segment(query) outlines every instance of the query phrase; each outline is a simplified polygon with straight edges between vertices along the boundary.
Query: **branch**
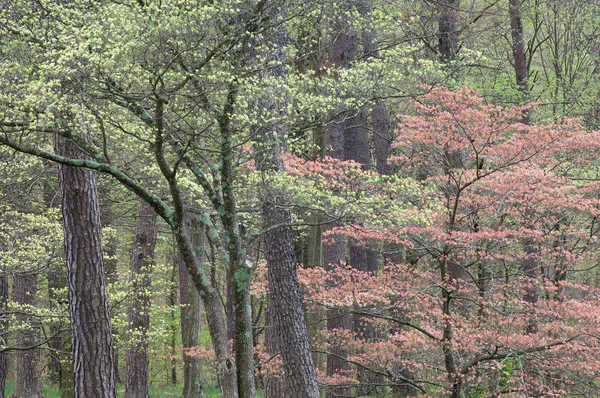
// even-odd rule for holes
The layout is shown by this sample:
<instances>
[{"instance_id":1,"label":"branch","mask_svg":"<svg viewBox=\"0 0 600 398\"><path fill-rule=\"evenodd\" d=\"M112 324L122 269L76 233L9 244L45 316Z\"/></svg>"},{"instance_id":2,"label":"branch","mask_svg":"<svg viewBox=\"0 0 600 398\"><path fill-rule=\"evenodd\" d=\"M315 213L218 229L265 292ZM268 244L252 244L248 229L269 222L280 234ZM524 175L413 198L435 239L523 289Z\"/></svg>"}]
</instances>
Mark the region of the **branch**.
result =
<instances>
[{"instance_id":1,"label":"branch","mask_svg":"<svg viewBox=\"0 0 600 398\"><path fill-rule=\"evenodd\" d=\"M49 160L53 162L69 166L86 168L107 174L112 176L130 190L150 205L169 225L173 225L174 219L174 212L172 208L158 196L151 193L138 182L124 172L118 169L115 165L107 163L83 159L73 159L54 154L54 153L35 148L30 147L13 142L4 136L0 136L0 144L5 145L16 151Z\"/></svg>"},{"instance_id":2,"label":"branch","mask_svg":"<svg viewBox=\"0 0 600 398\"><path fill-rule=\"evenodd\" d=\"M418 331L428 337L436 341L442 341L443 339L436 337L433 333L429 332L422 328L418 326L411 323L402 321L394 317L389 316L381 314L377 314L363 311L351 310L350 312L360 315L373 317L375 318L387 320L400 324L400 325L412 328Z\"/></svg>"}]
</instances>

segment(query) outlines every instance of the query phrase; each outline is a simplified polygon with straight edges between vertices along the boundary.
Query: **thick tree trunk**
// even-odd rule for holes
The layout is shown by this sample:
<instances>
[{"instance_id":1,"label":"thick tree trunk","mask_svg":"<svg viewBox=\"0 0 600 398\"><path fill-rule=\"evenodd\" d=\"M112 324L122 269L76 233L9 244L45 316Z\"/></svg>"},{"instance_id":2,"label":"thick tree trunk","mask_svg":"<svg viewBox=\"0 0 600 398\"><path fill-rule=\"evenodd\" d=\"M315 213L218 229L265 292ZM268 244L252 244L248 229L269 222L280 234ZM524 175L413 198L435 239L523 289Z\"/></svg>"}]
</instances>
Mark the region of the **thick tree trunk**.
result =
<instances>
[{"instance_id":1,"label":"thick tree trunk","mask_svg":"<svg viewBox=\"0 0 600 398\"><path fill-rule=\"evenodd\" d=\"M441 0L437 2L439 8L438 27L439 54L442 62L447 63L455 59L457 53L459 48L458 41L458 37L459 21L458 12L460 5L460 0Z\"/></svg>"},{"instance_id":2,"label":"thick tree trunk","mask_svg":"<svg viewBox=\"0 0 600 398\"><path fill-rule=\"evenodd\" d=\"M126 365L127 371L125 391L125 398L148 398L148 346L147 335L150 321L149 314L150 305L151 271L153 265L157 234L156 213L150 206L140 200L137 216L131 267L132 275L134 282L133 300L128 315L129 343L126 355Z\"/></svg>"},{"instance_id":3,"label":"thick tree trunk","mask_svg":"<svg viewBox=\"0 0 600 398\"><path fill-rule=\"evenodd\" d=\"M36 348L30 348L36 346L38 342L38 337L39 325L34 317L22 314L18 316L20 323L27 325L27 329L23 329L17 332L17 346L23 349L19 351L17 356L15 373L17 377L16 390L13 396L15 398L41 398L41 384L40 351ZM37 275L23 274L16 274L13 281L14 296L15 302L20 305L35 307L36 303L37 283ZM32 310L26 307L22 310L26 313Z\"/></svg>"},{"instance_id":4,"label":"thick tree trunk","mask_svg":"<svg viewBox=\"0 0 600 398\"><path fill-rule=\"evenodd\" d=\"M100 216L97 193L95 172L82 168L60 165L59 169L62 203L63 225L64 229L70 316L72 329L72 345L74 372L75 398L116 398L116 386L113 361L112 340L102 250ZM55 140L55 150L59 155L78 159L88 157L70 141L56 135Z\"/></svg>"},{"instance_id":5,"label":"thick tree trunk","mask_svg":"<svg viewBox=\"0 0 600 398\"><path fill-rule=\"evenodd\" d=\"M377 172L382 175L390 175L392 171L388 161L391 151L391 144L393 140L390 130L391 119L384 100L379 100L374 106L372 112L372 126L374 138L373 138L375 150L375 159Z\"/></svg>"},{"instance_id":6,"label":"thick tree trunk","mask_svg":"<svg viewBox=\"0 0 600 398\"><path fill-rule=\"evenodd\" d=\"M296 273L296 258L294 254L291 228L286 225L292 221L289 212L277 203L275 198L263 196L262 214L263 222L263 228L268 230L265 235L265 253L268 265L269 293L270 298L268 312L270 340L278 342L270 347L280 351L269 353L273 355L280 353L284 368L283 390L284 394L280 391L267 390L267 397L312 398L319 398L320 395L303 313L302 295ZM278 224L280 228L272 228Z\"/></svg>"},{"instance_id":7,"label":"thick tree trunk","mask_svg":"<svg viewBox=\"0 0 600 398\"><path fill-rule=\"evenodd\" d=\"M7 312L8 290L9 290L8 283L8 278L4 275L0 275L0 345L3 345L7 343L8 335L8 328L6 310ZM5 398L5 385L7 373L7 356L6 352L0 352L0 398Z\"/></svg>"},{"instance_id":8,"label":"thick tree trunk","mask_svg":"<svg viewBox=\"0 0 600 398\"><path fill-rule=\"evenodd\" d=\"M183 380L184 384L182 398L205 398L202 376L201 367L201 358L194 357L186 354L189 349L200 345L201 315L201 301L196 287L191 281L188 272L183 263L180 262L179 276L181 314L180 320L181 324L182 343L184 352L183 359ZM204 267L205 235L202 224L193 218L189 223L192 236L192 242L194 246L200 266Z\"/></svg>"},{"instance_id":9,"label":"thick tree trunk","mask_svg":"<svg viewBox=\"0 0 600 398\"><path fill-rule=\"evenodd\" d=\"M360 142L365 141L362 132L364 114L360 111L354 115L343 114L326 126L323 136L323 151L325 155L340 159L345 159L347 154ZM335 36L331 43L328 56L327 63L331 63L340 68L349 68L351 63L357 58L359 50L359 38L358 33L348 32L348 16L352 9L352 3L345 3L338 16L334 17L333 24L333 29ZM340 236L330 236L322 245L322 256L324 268L333 270L346 260L344 238ZM347 353L340 347L335 347L327 357L327 375L330 376L350 370L350 366L345 359ZM331 331L335 329L351 330L351 316L336 309L328 309L327 314L327 329ZM351 389L344 386L330 388L326 395L327 398L345 398L351 396ZM323 226L323 233L332 228L336 225Z\"/></svg>"},{"instance_id":10,"label":"thick tree trunk","mask_svg":"<svg viewBox=\"0 0 600 398\"><path fill-rule=\"evenodd\" d=\"M520 92L525 96L521 99L525 102L528 101L529 85L528 87L529 70L526 55L526 49L523 25L521 15L521 0L509 0L509 11L512 41L513 65L515 72L516 83ZM522 121L525 125L530 123L530 112L525 112L522 117Z\"/></svg>"},{"instance_id":11,"label":"thick tree trunk","mask_svg":"<svg viewBox=\"0 0 600 398\"><path fill-rule=\"evenodd\" d=\"M294 245L291 227L291 216L283 199L284 195L280 194L265 182L261 190L262 224L268 275L267 347L271 355L279 355L282 361L284 374L283 379L268 378L266 388L266 397L271 398L281 397L298 398L319 398L320 394L307 331L303 307L302 294L296 272L297 260L294 250ZM285 137L286 133L284 124L276 126L259 126L257 133L259 148L256 158L257 169L265 175L283 173L283 167L281 158L282 148L273 130L279 130L278 137ZM278 25L272 39L273 46L278 50L268 56L279 63L279 67L268 72L278 76L285 76L285 45L287 41L287 34L283 25ZM263 98L263 106L277 113L283 112L285 102L277 102L272 98ZM284 20L286 10L282 6L274 17L279 20Z\"/></svg>"},{"instance_id":12,"label":"thick tree trunk","mask_svg":"<svg viewBox=\"0 0 600 398\"><path fill-rule=\"evenodd\" d=\"M520 0L509 0L509 9L512 43L513 60L514 64L513 65L515 72L516 82L521 91L525 93L528 91L528 69L526 57L526 49L524 36L524 32L521 15Z\"/></svg>"}]
</instances>

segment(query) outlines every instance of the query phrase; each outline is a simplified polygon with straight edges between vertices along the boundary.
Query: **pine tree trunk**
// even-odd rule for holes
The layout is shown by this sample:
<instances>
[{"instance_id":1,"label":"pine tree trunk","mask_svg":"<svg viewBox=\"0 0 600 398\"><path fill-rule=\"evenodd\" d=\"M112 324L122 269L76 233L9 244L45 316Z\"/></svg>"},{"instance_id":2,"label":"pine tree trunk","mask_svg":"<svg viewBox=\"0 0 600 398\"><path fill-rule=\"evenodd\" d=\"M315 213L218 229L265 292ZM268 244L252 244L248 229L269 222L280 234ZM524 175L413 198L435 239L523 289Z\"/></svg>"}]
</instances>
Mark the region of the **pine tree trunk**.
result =
<instances>
[{"instance_id":1,"label":"pine tree trunk","mask_svg":"<svg viewBox=\"0 0 600 398\"><path fill-rule=\"evenodd\" d=\"M36 348L31 348L36 346L38 342L38 335L39 328L35 318L24 314L17 316L21 324L28 325L28 329L17 331L17 346L23 349L19 351L17 356L15 373L17 377L16 390L13 396L15 398L41 398L41 384L40 351ZM13 281L14 296L15 302L20 305L35 307L36 303L37 283L37 275L25 274L16 274ZM30 312L31 308L25 308L24 313Z\"/></svg>"},{"instance_id":2,"label":"pine tree trunk","mask_svg":"<svg viewBox=\"0 0 600 398\"><path fill-rule=\"evenodd\" d=\"M96 175L92 170L60 165L59 172L61 190L63 222L67 268L67 276L72 334L72 345L74 372L75 398L116 398L116 386L113 363L112 341L102 248L100 217L96 184ZM59 136L55 136L55 150L57 154L76 159L88 157L71 142Z\"/></svg>"},{"instance_id":3,"label":"pine tree trunk","mask_svg":"<svg viewBox=\"0 0 600 398\"><path fill-rule=\"evenodd\" d=\"M181 315L180 319L181 325L182 343L184 352L183 357L183 380L184 384L182 398L205 398L202 376L201 359L193 356L186 355L187 350L200 344L201 316L201 303L197 288L191 281L187 270L182 262L180 262L179 271L180 300L181 308ZM191 219L189 223L192 236L192 242L197 254L199 261L199 266L204 266L205 236L202 224L196 220Z\"/></svg>"},{"instance_id":4,"label":"pine tree trunk","mask_svg":"<svg viewBox=\"0 0 600 398\"><path fill-rule=\"evenodd\" d=\"M129 343L126 355L126 365L127 371L125 391L125 398L148 398L148 345L147 336L150 320L149 316L150 304L151 274L157 235L156 213L151 207L140 200L137 216L131 269L134 282L133 301L128 315Z\"/></svg>"},{"instance_id":5,"label":"pine tree trunk","mask_svg":"<svg viewBox=\"0 0 600 398\"><path fill-rule=\"evenodd\" d=\"M268 316L271 334L269 340L277 343L272 345L270 354L275 355L277 350L281 357L284 368L283 390L285 394L272 388L267 390L267 397L312 398L320 397L303 311L302 296L296 273L296 259L293 249L292 232L290 227L286 225L291 222L290 214L271 198L263 197L262 214L264 229L268 229L264 237L265 241L265 252L268 268L269 303ZM269 229L276 225L282 227Z\"/></svg>"}]
</instances>

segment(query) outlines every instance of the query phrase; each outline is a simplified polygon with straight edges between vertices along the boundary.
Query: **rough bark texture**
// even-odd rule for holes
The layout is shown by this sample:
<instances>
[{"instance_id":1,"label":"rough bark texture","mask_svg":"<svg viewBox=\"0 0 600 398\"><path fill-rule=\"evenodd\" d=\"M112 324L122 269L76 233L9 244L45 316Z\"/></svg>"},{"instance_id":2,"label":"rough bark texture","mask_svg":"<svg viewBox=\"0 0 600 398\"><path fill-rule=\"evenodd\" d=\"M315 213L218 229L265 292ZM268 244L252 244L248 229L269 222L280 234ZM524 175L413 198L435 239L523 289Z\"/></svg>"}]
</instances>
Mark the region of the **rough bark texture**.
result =
<instances>
[{"instance_id":1,"label":"rough bark texture","mask_svg":"<svg viewBox=\"0 0 600 398\"><path fill-rule=\"evenodd\" d=\"M283 384L285 395L280 391L274 391L267 386L267 397L312 398L318 398L320 395L303 313L302 295L296 273L296 258L294 254L291 228L287 226L291 221L289 211L278 206L274 198L263 198L262 213L263 227L269 231L265 234L265 252L268 266L269 294L270 298L268 312L270 339L277 341L277 346L271 348L278 348L283 362L285 375ZM277 225L282 227L270 229Z\"/></svg>"},{"instance_id":2,"label":"rough bark texture","mask_svg":"<svg viewBox=\"0 0 600 398\"><path fill-rule=\"evenodd\" d=\"M0 345L6 344L8 336L6 315L8 295L8 278L3 275L0 278ZM0 398L5 398L5 384L7 373L7 357L6 352L0 352Z\"/></svg>"},{"instance_id":3,"label":"rough bark texture","mask_svg":"<svg viewBox=\"0 0 600 398\"><path fill-rule=\"evenodd\" d=\"M191 281L188 273L183 263L180 262L179 276L181 314L180 319L181 325L182 343L184 351L183 362L183 380L184 384L182 398L204 398L205 396L202 378L201 365L201 359L196 357L185 355L185 351L200 344L201 316L201 303L197 288ZM192 236L192 242L196 251L200 266L204 266L205 235L202 224L196 220L190 220L189 223Z\"/></svg>"},{"instance_id":4,"label":"rough bark texture","mask_svg":"<svg viewBox=\"0 0 600 398\"><path fill-rule=\"evenodd\" d=\"M520 0L509 0L509 11L512 42L513 62L516 78L516 83L523 92L528 92L528 86L527 82L528 76L528 69L526 57L526 51L523 26L522 22L520 6Z\"/></svg>"},{"instance_id":5,"label":"rough bark texture","mask_svg":"<svg viewBox=\"0 0 600 398\"><path fill-rule=\"evenodd\" d=\"M302 294L296 272L297 260L294 250L290 212L285 206L285 195L275 190L265 181L261 191L262 219L262 226L265 231L264 237L265 257L267 261L268 272L267 347L271 355L280 355L283 365L284 376L282 380L272 377L267 380L265 395L269 398L281 397L298 398L319 398L320 394L307 331L303 308ZM283 169L281 158L282 148L273 130L278 129L280 138L286 135L285 126L260 126L257 131L259 150L256 159L257 168L265 175L281 173ZM280 25L273 36L272 41L277 51L269 55L281 66L269 72L280 76L285 76L285 47L287 36L284 26ZM282 101L278 102L271 98L264 98L264 107L274 112L280 113L286 104ZM274 17L279 20L284 20L285 10L282 6Z\"/></svg>"},{"instance_id":6,"label":"rough bark texture","mask_svg":"<svg viewBox=\"0 0 600 398\"><path fill-rule=\"evenodd\" d=\"M150 275L154 257L157 235L156 212L149 206L140 200L137 216L131 267L132 276L134 279L133 300L128 314L129 344L126 355L126 367L127 371L125 391L125 398L148 398L148 346L147 335L150 321L149 314L151 293L150 295L151 281Z\"/></svg>"},{"instance_id":7,"label":"rough bark texture","mask_svg":"<svg viewBox=\"0 0 600 398\"><path fill-rule=\"evenodd\" d=\"M95 172L86 169L60 165L59 172L62 201L63 226L65 238L65 248L67 267L67 276L72 334L72 345L74 372L75 397L88 398L109 398L116 397L116 386L113 363L112 340L102 250L100 215L97 193ZM55 140L55 150L57 154L77 159L87 157L71 142L58 135Z\"/></svg>"},{"instance_id":8,"label":"rough bark texture","mask_svg":"<svg viewBox=\"0 0 600 398\"><path fill-rule=\"evenodd\" d=\"M458 37L459 21L458 12L460 5L460 0L441 0L437 2L439 9L438 25L439 27L438 33L439 47L439 52L442 62L448 62L454 60L459 48L458 41Z\"/></svg>"},{"instance_id":9,"label":"rough bark texture","mask_svg":"<svg viewBox=\"0 0 600 398\"><path fill-rule=\"evenodd\" d=\"M16 377L16 388L13 398L41 398L41 382L40 353L39 349L27 349L37 345L39 326L35 318L27 315L19 315L18 318L20 323L28 325L28 328L18 331L16 339L17 346L23 349L18 352L15 371ZM37 275L25 274L16 274L13 281L14 297L15 302L20 305L35 307L36 303L37 283ZM30 312L30 309L24 308L25 313Z\"/></svg>"},{"instance_id":10,"label":"rough bark texture","mask_svg":"<svg viewBox=\"0 0 600 398\"><path fill-rule=\"evenodd\" d=\"M391 123L390 116L385 103L383 100L379 100L374 106L372 112L372 120L373 138L375 150L375 159L377 172L383 175L390 175L392 172L391 167L388 162L391 151L391 144L393 139L390 133L390 127Z\"/></svg>"}]
</instances>

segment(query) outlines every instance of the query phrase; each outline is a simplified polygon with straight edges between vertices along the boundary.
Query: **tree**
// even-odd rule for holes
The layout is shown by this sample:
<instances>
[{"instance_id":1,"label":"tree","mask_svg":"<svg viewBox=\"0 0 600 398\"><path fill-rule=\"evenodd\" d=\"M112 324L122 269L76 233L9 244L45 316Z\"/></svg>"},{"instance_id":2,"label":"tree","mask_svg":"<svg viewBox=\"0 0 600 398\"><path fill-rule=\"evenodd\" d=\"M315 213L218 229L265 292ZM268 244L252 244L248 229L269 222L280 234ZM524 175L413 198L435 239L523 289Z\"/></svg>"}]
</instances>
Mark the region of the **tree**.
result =
<instances>
[{"instance_id":1,"label":"tree","mask_svg":"<svg viewBox=\"0 0 600 398\"><path fill-rule=\"evenodd\" d=\"M148 398L148 340L151 280L150 276L153 263L157 235L156 214L152 208L141 202L137 212L137 216L131 268L134 287L132 302L128 315L129 331L129 345L126 356L127 364L127 372L125 396L129 398Z\"/></svg>"},{"instance_id":2,"label":"tree","mask_svg":"<svg viewBox=\"0 0 600 398\"><path fill-rule=\"evenodd\" d=\"M74 367L75 397L116 397L116 383L113 365L112 339L102 250L100 217L96 187L96 177L93 171L61 164L59 170L67 268L67 278L69 294L69 310L71 319L73 363ZM75 144L57 135L55 143L56 156L79 159L87 157Z\"/></svg>"},{"instance_id":3,"label":"tree","mask_svg":"<svg viewBox=\"0 0 600 398\"><path fill-rule=\"evenodd\" d=\"M1 336L2 340L0 342L3 346L7 344L7 330L8 328L6 324L7 318L6 314L8 297L8 279L5 275L0 278L0 301L2 313L1 326ZM5 351L0 354L0 398L5 398L5 386L7 371L7 355Z\"/></svg>"},{"instance_id":4,"label":"tree","mask_svg":"<svg viewBox=\"0 0 600 398\"><path fill-rule=\"evenodd\" d=\"M201 359L193 355L191 351L195 348L200 345L201 311L201 300L195 285L190 280L189 275L183 263L179 261L179 289L181 309L181 315L180 320L181 328L184 366L183 371L183 379L184 385L182 398L205 398L202 378ZM192 218L186 222L200 224L189 227L193 231L192 240L199 260L203 267L205 263L206 237L203 225L196 219Z\"/></svg>"},{"instance_id":5,"label":"tree","mask_svg":"<svg viewBox=\"0 0 600 398\"><path fill-rule=\"evenodd\" d=\"M182 260L202 298L217 361L216 369L224 396L254 396L252 333L249 282L253 272L246 267L246 249L239 211L238 185L248 174L242 165L252 156L244 144L253 140L254 125L259 124L248 98L255 98L268 87L256 77L273 66L266 59L246 63L248 43L259 37L266 43L280 25L288 30L319 13L320 2L290 3L289 17L275 18L279 3L230 1L218 4L201 3L183 7L177 2L153 3L105 3L90 8L79 3L53 4L50 11L39 5L32 8L16 3L3 8L0 20L6 51L2 68L8 98L0 143L7 147L72 167L81 167L109 174L151 206L173 231ZM405 80L396 70L394 61L387 64L373 59L357 63L339 76L335 73L315 79L312 72L288 73L279 81L282 93L294 98L279 117L286 119L292 136L322 126L335 111L359 108L357 98L372 98L390 77ZM185 223L186 203L193 203L210 239L218 247L219 259L231 284L235 324L234 348L230 348L225 312L218 285L202 267L191 243L192 232ZM61 156L48 151L49 137L55 133L83 150L88 157ZM340 89L352 92L352 98L338 96ZM290 60L290 66L303 57L303 53ZM365 74L374 84L365 86ZM254 198L241 198L249 206ZM48 24L33 23L46 19Z\"/></svg>"},{"instance_id":6,"label":"tree","mask_svg":"<svg viewBox=\"0 0 600 398\"><path fill-rule=\"evenodd\" d=\"M592 367L565 367L561 358L571 363L583 345L589 349L577 363L587 362L596 345L593 294L582 299L581 292L590 288L573 279L567 283L561 273L566 260L573 271L587 266L590 260L586 253L596 247L597 217L596 182L580 178L595 167L595 154L599 149L599 132L586 132L576 121L564 119L551 124L534 126L520 123L525 107L506 108L487 103L465 88L454 92L440 88L414 102L414 116L403 116L395 147L394 162L421 179L420 203L430 203L419 217L382 212L383 218L372 217L360 229L342 228L335 232L367 241L396 242L419 254L417 262L389 266L378 276L343 267L333 271L304 269L302 280L314 302L355 312L366 317L387 336L380 342L371 342L349 332L333 334L327 344L346 344L349 362L387 376L392 384L409 385L423 393L453 397L476 393L563 394L593 381ZM300 168L294 163L294 173L310 181L318 177L330 192L361 191L361 178L348 179L342 163L317 176L318 164ZM520 270L531 257L523 238L528 238L540 266L534 281ZM456 166L448 166L447 152L460 153ZM386 193L390 201L405 200L389 194L384 185L368 185ZM416 377L407 378L397 370L409 366ZM461 271L456 277L449 274L450 263ZM430 373L437 365L444 368L436 377ZM538 302L526 298L532 291L539 296ZM537 327L525 334L533 320ZM555 377L559 369L565 378Z\"/></svg>"},{"instance_id":7,"label":"tree","mask_svg":"<svg viewBox=\"0 0 600 398\"><path fill-rule=\"evenodd\" d=\"M41 397L40 358L40 351L37 347L38 343L38 333L39 325L35 317L31 315L32 309L36 307L37 283L37 274L33 273L27 274L20 273L15 275L13 281L14 299L16 304L24 309L23 314L18 317L21 324L21 329L17 333L16 345L23 349L17 357L16 371L17 379L15 398L26 397L31 397L36 398Z\"/></svg>"}]
</instances>

